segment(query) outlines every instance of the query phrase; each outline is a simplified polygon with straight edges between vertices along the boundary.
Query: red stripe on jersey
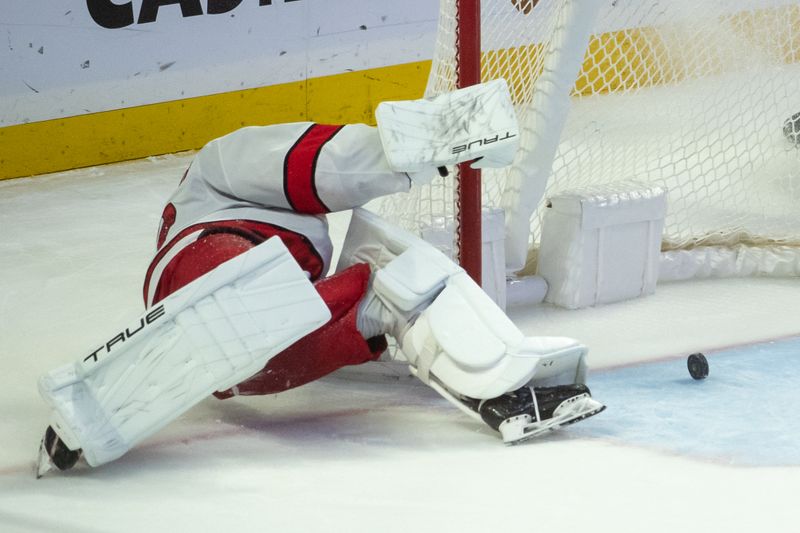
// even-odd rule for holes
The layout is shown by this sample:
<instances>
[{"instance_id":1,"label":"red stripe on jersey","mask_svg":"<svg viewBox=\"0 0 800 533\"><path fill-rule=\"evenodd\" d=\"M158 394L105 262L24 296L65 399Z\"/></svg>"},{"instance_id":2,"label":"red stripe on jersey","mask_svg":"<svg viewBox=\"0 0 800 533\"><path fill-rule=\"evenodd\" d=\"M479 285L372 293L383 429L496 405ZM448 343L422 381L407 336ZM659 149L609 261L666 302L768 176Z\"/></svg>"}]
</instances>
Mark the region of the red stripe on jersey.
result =
<instances>
[{"instance_id":1,"label":"red stripe on jersey","mask_svg":"<svg viewBox=\"0 0 800 533\"><path fill-rule=\"evenodd\" d=\"M325 144L333 138L344 126L314 124L301 136L292 148L288 151L284 161L284 193L293 210L300 213L321 214L330 212L330 210L321 200L316 189L315 178L317 161L320 153Z\"/></svg>"},{"instance_id":2,"label":"red stripe on jersey","mask_svg":"<svg viewBox=\"0 0 800 533\"><path fill-rule=\"evenodd\" d=\"M146 308L154 304L176 290L174 287L169 291L162 290L161 284L165 272L173 272L169 267L182 259L181 253L196 240L189 243L172 258L163 270L159 280L153 280L153 274L160 263L164 258L182 239L195 232L200 232L198 240L209 234L228 232L237 235L248 234L255 245L259 244L271 237L276 236L280 237L284 244L303 270L310 274L312 281L317 279L323 274L324 262L314 246L304 235L273 224L250 220L244 220L238 219L200 223L187 227L176 235L167 245L160 249L151 262L146 273L143 289L143 294ZM150 287L153 282L157 283L153 302L148 302ZM219 265L210 263L205 270L207 272Z\"/></svg>"}]
</instances>

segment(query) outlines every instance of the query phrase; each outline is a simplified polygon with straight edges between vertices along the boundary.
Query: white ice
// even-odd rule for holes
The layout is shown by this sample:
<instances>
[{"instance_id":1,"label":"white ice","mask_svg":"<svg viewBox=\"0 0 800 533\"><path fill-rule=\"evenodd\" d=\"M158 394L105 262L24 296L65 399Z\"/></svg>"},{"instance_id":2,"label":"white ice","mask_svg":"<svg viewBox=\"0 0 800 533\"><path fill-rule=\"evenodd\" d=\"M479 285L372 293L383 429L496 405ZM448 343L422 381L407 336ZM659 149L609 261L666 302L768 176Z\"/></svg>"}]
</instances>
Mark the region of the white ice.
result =
<instances>
[{"instance_id":1,"label":"white ice","mask_svg":"<svg viewBox=\"0 0 800 533\"><path fill-rule=\"evenodd\" d=\"M343 374L275 396L204 402L118 461L94 470L83 465L70 472L33 479L33 461L49 413L36 391L36 378L47 370L74 359L142 309L141 281L154 246L161 206L183 173L189 156L173 156L0 183L0 358L3 382L0 397L0 532L278 531L390 532L395 531L606 531L623 532L796 531L795 509L800 481L799 467L746 467L599 436L573 427L519 447L505 447L491 430L474 422L412 379L384 380ZM592 370L663 358L682 358L688 353L800 334L798 280L741 279L661 284L653 297L593 309L566 311L545 307L511 310L511 317L527 334L573 335L590 345ZM333 235L341 240L347 223L347 215L332 217ZM591 422L597 427L615 422L613 405ZM768 407L796 419L793 404ZM676 386L665 375L664 386Z\"/></svg>"}]
</instances>

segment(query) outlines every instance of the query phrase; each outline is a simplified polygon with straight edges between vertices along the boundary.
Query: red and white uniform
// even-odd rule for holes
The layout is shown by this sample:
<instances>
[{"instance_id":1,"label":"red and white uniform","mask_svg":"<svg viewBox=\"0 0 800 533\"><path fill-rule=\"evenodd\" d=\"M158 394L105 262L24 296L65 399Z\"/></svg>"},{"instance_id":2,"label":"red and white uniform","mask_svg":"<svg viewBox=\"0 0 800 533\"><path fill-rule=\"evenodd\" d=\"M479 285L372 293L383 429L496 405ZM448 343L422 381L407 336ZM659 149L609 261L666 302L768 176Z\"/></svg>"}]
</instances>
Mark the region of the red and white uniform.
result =
<instances>
[{"instance_id":1,"label":"red and white uniform","mask_svg":"<svg viewBox=\"0 0 800 533\"><path fill-rule=\"evenodd\" d=\"M382 337L366 341L355 327L358 304L366 291L370 272L366 265L357 265L327 279L321 279L329 269L332 250L325 213L354 208L382 195L409 190L408 176L389 169L376 129L363 125L332 126L306 122L260 127L247 127L210 142L198 153L163 211L155 256L148 269L144 284L144 300L148 307L229 259L274 236L280 237L299 264L309 275L334 316L326 325L299 341L271 360L261 372L217 397L226 397L236 394L269 394L288 389L318 378L345 365L359 363L376 358L386 347Z\"/></svg>"}]
</instances>

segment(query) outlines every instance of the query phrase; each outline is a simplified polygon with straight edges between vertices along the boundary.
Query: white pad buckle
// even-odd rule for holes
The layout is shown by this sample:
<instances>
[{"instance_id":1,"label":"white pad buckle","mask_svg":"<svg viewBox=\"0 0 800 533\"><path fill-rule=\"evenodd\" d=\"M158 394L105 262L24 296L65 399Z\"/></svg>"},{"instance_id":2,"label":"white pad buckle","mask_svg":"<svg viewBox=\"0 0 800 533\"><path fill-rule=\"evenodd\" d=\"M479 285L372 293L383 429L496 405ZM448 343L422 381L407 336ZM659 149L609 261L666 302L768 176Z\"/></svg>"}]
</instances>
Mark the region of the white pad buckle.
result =
<instances>
[{"instance_id":1,"label":"white pad buckle","mask_svg":"<svg viewBox=\"0 0 800 533\"><path fill-rule=\"evenodd\" d=\"M228 388L260 371L270 358L330 320L330 311L280 239L275 237L225 263L166 298L81 361L51 371L39 380L40 395L53 407L52 426L71 450L81 448L88 463L95 466L114 460L215 391Z\"/></svg>"},{"instance_id":2,"label":"white pad buckle","mask_svg":"<svg viewBox=\"0 0 800 533\"><path fill-rule=\"evenodd\" d=\"M381 141L388 161L392 169L399 172L417 172L435 167L440 167L481 158L472 167L503 167L512 163L519 146L519 127L507 83L502 78L447 93L429 99L388 102L383 102L376 108L376 118Z\"/></svg>"}]
</instances>

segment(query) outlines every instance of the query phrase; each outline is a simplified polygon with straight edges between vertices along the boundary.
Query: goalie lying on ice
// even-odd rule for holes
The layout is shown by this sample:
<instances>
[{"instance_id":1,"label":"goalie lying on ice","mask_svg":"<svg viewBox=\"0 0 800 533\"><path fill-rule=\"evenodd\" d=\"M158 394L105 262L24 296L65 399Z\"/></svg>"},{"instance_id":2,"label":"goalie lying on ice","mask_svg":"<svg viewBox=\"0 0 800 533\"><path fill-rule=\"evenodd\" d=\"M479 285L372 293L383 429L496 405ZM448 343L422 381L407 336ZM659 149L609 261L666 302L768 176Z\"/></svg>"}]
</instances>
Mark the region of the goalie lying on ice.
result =
<instances>
[{"instance_id":1,"label":"goalie lying on ice","mask_svg":"<svg viewBox=\"0 0 800 533\"><path fill-rule=\"evenodd\" d=\"M385 334L394 337L409 361L413 373L465 412L498 430L506 442L517 442L600 412L604 406L592 399L585 385L585 348L571 338L525 337L460 267L425 242L357 207L376 197L409 190L415 180L428 181L440 165L479 158L491 165L508 165L515 151L499 142L444 157L420 149L393 162L385 154L402 146L402 135L382 140L377 129L362 125L332 126L308 123L245 128L209 143L198 153L164 209L155 254L144 281L145 315L112 335L79 362L56 369L40 378L40 391L54 411L40 451L39 475L54 465L61 469L72 468L81 453L92 467L111 461L212 393L222 399L238 395L274 394L314 380L344 366L376 360L387 347ZM501 128L510 140L509 120L497 127L497 101L508 117L507 88L458 91L432 102L404 102L405 109L418 105L435 126L455 114L429 112L432 104L448 109L481 99L473 108L491 110L492 117L467 115L445 128L494 136ZM355 209L336 274L326 278L332 254L325 213Z\"/></svg>"}]
</instances>

